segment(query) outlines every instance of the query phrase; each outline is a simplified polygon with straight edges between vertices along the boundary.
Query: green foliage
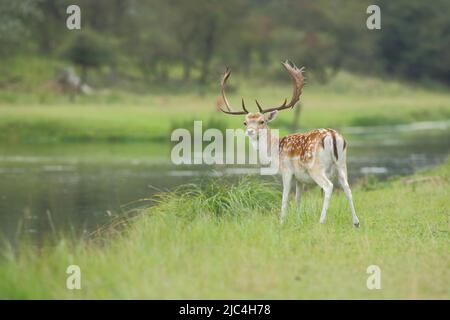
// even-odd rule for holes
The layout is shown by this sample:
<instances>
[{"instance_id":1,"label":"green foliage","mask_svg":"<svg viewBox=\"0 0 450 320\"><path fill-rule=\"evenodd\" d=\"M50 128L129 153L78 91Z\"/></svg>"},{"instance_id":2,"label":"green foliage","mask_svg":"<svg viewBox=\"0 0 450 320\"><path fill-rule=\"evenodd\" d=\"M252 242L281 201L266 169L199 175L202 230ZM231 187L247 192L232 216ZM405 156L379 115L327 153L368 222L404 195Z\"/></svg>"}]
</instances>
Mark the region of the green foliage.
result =
<instances>
[{"instance_id":1,"label":"green foliage","mask_svg":"<svg viewBox=\"0 0 450 320\"><path fill-rule=\"evenodd\" d=\"M66 57L73 63L85 68L97 68L103 65L107 65L113 63L113 48L110 42L104 39L104 37L89 30L82 30L73 40L73 41L65 53Z\"/></svg>"},{"instance_id":2,"label":"green foliage","mask_svg":"<svg viewBox=\"0 0 450 320\"><path fill-rule=\"evenodd\" d=\"M203 120L203 130L210 128L218 128L223 132L228 128L242 128L243 117L226 116L215 108L217 88L212 89L203 95L188 93L183 90L175 90L168 95L165 89L151 94L139 95L118 91L107 93L100 92L89 96L80 96L72 103L65 95L55 95L53 91L46 90L46 83L33 72L22 78L15 89L10 80L27 67L19 61L10 60L7 65L15 67L8 72L0 72L0 85L8 86L8 90L0 91L0 140L12 142L115 141L157 141L169 143L171 131L177 128L193 129L193 120ZM308 89L305 93L300 120L300 129L323 127L370 126L408 123L419 121L445 120L450 118L449 103L449 96L446 92L423 90L393 81L383 81L372 78L359 77L346 73L340 73L326 85L308 84ZM267 105L280 103L280 98L290 93L289 84L266 83L247 81L228 96L232 104L239 103L241 98L250 92ZM270 127L280 129L280 135L291 133L292 111L281 112ZM41 65L42 59L29 59L28 67L50 77L50 64ZM19 93L25 85L29 90L28 94ZM39 91L30 89L39 84ZM257 109L249 103L248 108L252 110Z\"/></svg>"},{"instance_id":3,"label":"green foliage","mask_svg":"<svg viewBox=\"0 0 450 320\"><path fill-rule=\"evenodd\" d=\"M32 0L11 1L5 0L0 0L0 56L5 56L19 53L20 49L31 50L29 43L32 43L31 28L29 21L38 20L42 19L43 13L39 10L37 2Z\"/></svg>"},{"instance_id":4,"label":"green foliage","mask_svg":"<svg viewBox=\"0 0 450 320\"><path fill-rule=\"evenodd\" d=\"M220 130L224 135L229 127L228 122L223 118L215 117L211 117L210 119L204 120L196 118L188 118L182 119L172 120L167 135L168 137L175 129L182 128L187 129L190 133L192 138L194 135L194 121L202 120L202 130L203 132L211 128Z\"/></svg>"},{"instance_id":5,"label":"green foliage","mask_svg":"<svg viewBox=\"0 0 450 320\"><path fill-rule=\"evenodd\" d=\"M19 92L24 93L41 92L45 91L46 94L50 96L54 94L47 85L49 81L55 77L56 70L65 64L64 62L54 59L47 59L41 56L24 56L17 55L1 59L3 62L0 66L0 95L7 96L7 99L12 103L18 99L20 95Z\"/></svg>"},{"instance_id":6,"label":"green foliage","mask_svg":"<svg viewBox=\"0 0 450 320\"><path fill-rule=\"evenodd\" d=\"M226 64L245 73L266 77L279 74L278 61L287 58L308 67L309 80L324 82L331 80L338 70L342 69L375 75L385 74L403 77L411 81L434 79L448 85L450 62L447 53L449 49L449 37L448 0L438 0L431 4L421 1L377 1L381 8L381 30L369 31L366 26L367 8L373 1L365 0L331 1L327 0L237 1L196 0L188 3L180 0L124 1L100 1L78 0L82 15L82 30L69 31L65 28L66 8L71 1L4 1L0 2L0 42L2 51L33 55L55 56L67 38L74 37L68 60L83 66L96 67L100 65L113 65L120 78L137 77L142 81L160 84L197 82L203 85L216 78Z\"/></svg>"},{"instance_id":7,"label":"green foliage","mask_svg":"<svg viewBox=\"0 0 450 320\"><path fill-rule=\"evenodd\" d=\"M239 215L252 212L270 212L278 207L280 192L273 192L279 187L273 183L261 181L255 178L246 177L234 184L226 183L222 180L214 179L204 179L198 184L191 184L178 187L173 193L159 195L158 202L163 211L170 212L177 212L177 215L186 215L191 220L198 216L211 214L215 216L222 217ZM187 210L178 210L183 206ZM171 207L165 208L166 203Z\"/></svg>"},{"instance_id":8,"label":"green foliage","mask_svg":"<svg viewBox=\"0 0 450 320\"><path fill-rule=\"evenodd\" d=\"M150 215L175 215L177 218L189 223L198 218L205 217L214 217L226 219L228 217L239 217L245 214L252 214L252 212L271 212L277 208L281 193L276 191L277 185L266 181L262 181L254 177L245 177L234 183L221 179L214 178L204 179L198 183L179 186L173 192L167 193L162 193L155 196L153 200L158 205L147 212Z\"/></svg>"},{"instance_id":9,"label":"green foliage","mask_svg":"<svg viewBox=\"0 0 450 320\"><path fill-rule=\"evenodd\" d=\"M426 78L432 78L437 79L448 84L450 77L450 58L447 53L450 49L450 28L448 14L450 10L450 3L445 0L434 1L432 5L428 3L416 1L402 0L398 1L382 1L383 27L384 32L381 33L379 42L382 59L386 72L395 73L411 79Z\"/></svg>"}]
</instances>

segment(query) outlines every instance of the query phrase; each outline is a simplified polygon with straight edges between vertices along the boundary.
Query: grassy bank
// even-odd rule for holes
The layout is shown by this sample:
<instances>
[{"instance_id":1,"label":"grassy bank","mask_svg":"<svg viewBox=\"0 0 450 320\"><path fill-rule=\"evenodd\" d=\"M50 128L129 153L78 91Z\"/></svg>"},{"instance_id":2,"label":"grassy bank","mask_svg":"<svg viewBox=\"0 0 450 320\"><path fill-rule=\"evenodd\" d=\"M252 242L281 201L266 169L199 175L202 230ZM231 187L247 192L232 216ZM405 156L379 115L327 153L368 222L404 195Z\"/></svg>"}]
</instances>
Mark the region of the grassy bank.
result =
<instances>
[{"instance_id":1,"label":"grassy bank","mask_svg":"<svg viewBox=\"0 0 450 320\"><path fill-rule=\"evenodd\" d=\"M40 250L23 249L19 255L6 254L0 265L0 298L286 298L290 299L313 298L450 298L449 210L448 201L450 194L450 162L438 168L398 180L370 185L354 186L355 203L361 222L361 229L352 228L350 213L343 192L337 192L331 201L327 223L323 226L318 223L321 200L320 191L315 188L304 193L301 209L299 213L292 207L286 224L280 226L276 220L280 199L279 187L248 179L235 186L223 185L219 182L196 186L186 186L176 192L162 195L157 206L148 209L129 221L127 226L120 232L110 228L89 239L76 243L61 240L58 245ZM79 265L82 273L82 290L66 290L66 267L71 264ZM366 268L374 264L381 268L381 290L368 290Z\"/></svg>"},{"instance_id":2,"label":"grassy bank","mask_svg":"<svg viewBox=\"0 0 450 320\"><path fill-rule=\"evenodd\" d=\"M117 91L99 92L89 97L78 97L74 102L70 102L68 97L44 90L35 92L0 91L0 141L15 142L105 141L169 141L171 129L180 125L192 127L192 122L196 119L231 128L242 127L242 118L223 115L216 110L216 102L219 92L218 85L205 88L202 94L194 90L152 91L139 95ZM370 126L450 119L450 95L445 90L437 91L430 91L395 82L357 76L341 73L331 82L326 85L308 84L303 93L303 110L299 125L304 128L325 127L340 128L346 126ZM238 106L241 96L245 97L249 108L256 109L252 101L257 97L265 105L277 104L292 93L289 83L267 83L256 80L244 80L237 75L232 81L229 100ZM274 126L286 133L292 121L293 112L286 111L281 113Z\"/></svg>"}]
</instances>

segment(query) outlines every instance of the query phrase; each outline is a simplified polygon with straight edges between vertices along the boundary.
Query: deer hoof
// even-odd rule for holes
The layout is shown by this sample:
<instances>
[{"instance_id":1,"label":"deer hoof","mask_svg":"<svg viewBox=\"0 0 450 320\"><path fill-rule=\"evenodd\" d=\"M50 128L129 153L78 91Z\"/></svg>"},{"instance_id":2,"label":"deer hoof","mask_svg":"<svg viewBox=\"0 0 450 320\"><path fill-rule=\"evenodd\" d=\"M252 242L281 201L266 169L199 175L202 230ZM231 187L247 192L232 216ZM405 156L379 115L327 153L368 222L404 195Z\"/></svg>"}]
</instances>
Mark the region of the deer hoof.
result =
<instances>
[{"instance_id":1,"label":"deer hoof","mask_svg":"<svg viewBox=\"0 0 450 320\"><path fill-rule=\"evenodd\" d=\"M359 228L360 225L359 222L357 222L353 224L355 228Z\"/></svg>"}]
</instances>

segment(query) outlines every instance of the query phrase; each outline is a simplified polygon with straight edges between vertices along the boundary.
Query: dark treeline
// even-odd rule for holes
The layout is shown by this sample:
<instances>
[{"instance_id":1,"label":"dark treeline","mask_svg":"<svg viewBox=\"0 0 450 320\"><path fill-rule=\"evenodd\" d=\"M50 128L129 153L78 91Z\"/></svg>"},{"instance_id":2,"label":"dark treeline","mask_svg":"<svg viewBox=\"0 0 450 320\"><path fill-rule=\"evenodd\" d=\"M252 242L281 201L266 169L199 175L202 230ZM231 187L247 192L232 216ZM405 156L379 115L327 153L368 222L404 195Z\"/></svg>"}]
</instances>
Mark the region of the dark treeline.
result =
<instances>
[{"instance_id":1,"label":"dark treeline","mask_svg":"<svg viewBox=\"0 0 450 320\"><path fill-rule=\"evenodd\" d=\"M360 73L403 77L413 81L430 79L450 83L450 0L425 1L399 0L392 1L358 0L155 0L148 1L140 0L22 0L16 1L0 0L0 55L5 56L33 54L71 61L85 71L105 66L112 73L121 73L151 81L195 81L205 83L227 64L246 74L259 74L270 73L276 76L279 68L278 62L284 58L290 58L301 64L306 64L316 80L326 82L337 70L344 69ZM81 9L82 30L71 31L66 28L66 9L69 4L78 4ZM368 30L366 26L367 8L371 3L381 6L381 30Z\"/></svg>"}]
</instances>

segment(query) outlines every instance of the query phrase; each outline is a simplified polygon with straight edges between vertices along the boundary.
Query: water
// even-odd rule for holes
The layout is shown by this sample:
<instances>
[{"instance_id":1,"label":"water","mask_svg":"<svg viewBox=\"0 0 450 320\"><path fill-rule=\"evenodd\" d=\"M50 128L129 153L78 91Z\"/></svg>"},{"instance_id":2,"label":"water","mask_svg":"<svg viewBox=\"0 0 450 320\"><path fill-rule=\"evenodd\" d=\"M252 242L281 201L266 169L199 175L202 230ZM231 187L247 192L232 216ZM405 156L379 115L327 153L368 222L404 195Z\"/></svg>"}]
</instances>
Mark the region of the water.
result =
<instances>
[{"instance_id":1,"label":"water","mask_svg":"<svg viewBox=\"0 0 450 320\"><path fill-rule=\"evenodd\" d=\"M53 233L70 232L76 235L90 232L109 221L114 216L123 214L131 209L151 205L149 197L156 192L168 190L180 184L188 183L206 176L216 177L223 176L233 177L259 171L254 168L235 166L225 168L221 166L200 166L178 167L170 163L170 146L156 144L84 144L0 146L0 238L5 238L14 244L24 234L37 241ZM445 160L450 150L450 122L440 122L378 128L349 128L342 130L349 143L348 163L350 180L354 181L367 176L374 176L383 179L393 176L410 174L418 169L435 165Z\"/></svg>"}]
</instances>

